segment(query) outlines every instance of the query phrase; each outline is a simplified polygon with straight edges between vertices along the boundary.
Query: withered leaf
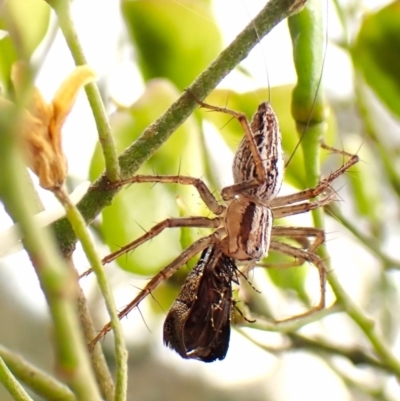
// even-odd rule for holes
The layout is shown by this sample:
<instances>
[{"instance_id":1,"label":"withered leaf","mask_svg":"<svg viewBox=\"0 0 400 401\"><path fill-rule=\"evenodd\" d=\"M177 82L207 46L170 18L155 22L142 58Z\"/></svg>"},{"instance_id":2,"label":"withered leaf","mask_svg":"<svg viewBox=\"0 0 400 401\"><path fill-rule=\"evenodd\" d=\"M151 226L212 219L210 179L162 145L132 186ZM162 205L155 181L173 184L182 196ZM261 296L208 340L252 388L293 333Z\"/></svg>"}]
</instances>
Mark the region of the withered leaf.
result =
<instances>
[{"instance_id":1,"label":"withered leaf","mask_svg":"<svg viewBox=\"0 0 400 401\"><path fill-rule=\"evenodd\" d=\"M85 65L76 68L61 84L50 103L46 102L37 87L33 88L25 109L21 115L21 123L18 128L26 146L28 165L38 177L41 186L46 189L60 188L63 184L67 173L67 162L62 147L62 137L61 132L63 125L75 102L80 88L95 79L95 73L89 66ZM15 90L17 100L22 100L23 92L23 80L25 72L25 64L18 62L13 65L11 77ZM4 99L0 105L4 104Z\"/></svg>"}]
</instances>

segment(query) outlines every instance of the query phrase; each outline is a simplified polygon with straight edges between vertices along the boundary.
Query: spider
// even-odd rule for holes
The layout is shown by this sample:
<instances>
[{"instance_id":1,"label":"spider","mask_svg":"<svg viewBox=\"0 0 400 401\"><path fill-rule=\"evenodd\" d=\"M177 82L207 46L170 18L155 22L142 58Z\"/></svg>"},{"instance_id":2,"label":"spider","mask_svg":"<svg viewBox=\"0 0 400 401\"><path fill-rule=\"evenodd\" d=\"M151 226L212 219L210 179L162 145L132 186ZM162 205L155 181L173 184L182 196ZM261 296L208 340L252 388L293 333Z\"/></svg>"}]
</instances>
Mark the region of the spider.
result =
<instances>
[{"instance_id":1,"label":"spider","mask_svg":"<svg viewBox=\"0 0 400 401\"><path fill-rule=\"evenodd\" d=\"M120 318L124 317L162 282L170 277L182 266L198 253L210 247L222 253L219 257L250 262L253 266L271 250L291 256L295 259L282 267L297 266L307 261L314 265L318 270L320 282L320 300L318 304L304 313L294 316L286 320L296 319L310 314L325 307L325 293L326 271L325 263L315 252L325 239L324 232L320 229L309 227L293 227L273 226L273 221L280 218L306 212L327 204L336 199L330 186L333 181L357 162L358 156L323 145L326 150L348 156L349 160L314 187L286 196L277 196L283 180L284 168L280 135L277 118L269 102L261 103L250 124L242 113L204 103L191 93L201 107L230 115L239 121L245 134L234 157L233 166L234 184L222 189L221 195L226 204L220 204L201 179L185 176L152 176L138 175L109 185L114 188L133 183L176 183L195 186L205 204L216 217L209 218L200 216L169 218L157 224L142 236L103 259L104 264L110 262L154 237L166 228L179 227L205 227L215 229L213 233L196 241L182 252L179 256L153 277L137 295L119 314ZM304 245L303 249L278 241L277 237L289 237ZM92 342L93 345L110 330L111 326L107 323ZM174 345L173 337L181 334L168 332L166 342ZM212 263L218 268L222 263L216 258ZM181 354L179 340L175 349Z\"/></svg>"}]
</instances>

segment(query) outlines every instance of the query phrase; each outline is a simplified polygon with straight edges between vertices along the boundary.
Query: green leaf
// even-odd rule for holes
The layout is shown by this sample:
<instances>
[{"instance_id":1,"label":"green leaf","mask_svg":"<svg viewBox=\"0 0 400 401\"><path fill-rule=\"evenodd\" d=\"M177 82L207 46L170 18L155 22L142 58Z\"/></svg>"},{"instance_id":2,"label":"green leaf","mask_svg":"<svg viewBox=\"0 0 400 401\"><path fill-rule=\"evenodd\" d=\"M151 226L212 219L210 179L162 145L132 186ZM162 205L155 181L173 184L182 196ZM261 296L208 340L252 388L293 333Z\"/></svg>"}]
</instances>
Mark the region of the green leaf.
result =
<instances>
[{"instance_id":1,"label":"green leaf","mask_svg":"<svg viewBox=\"0 0 400 401\"><path fill-rule=\"evenodd\" d=\"M377 12L370 14L364 19L356 41L351 51L355 66L378 96L393 113L400 117L400 60L399 56L400 42L400 1L395 1Z\"/></svg>"},{"instance_id":2,"label":"green leaf","mask_svg":"<svg viewBox=\"0 0 400 401\"><path fill-rule=\"evenodd\" d=\"M6 89L10 89L10 81L9 81L11 66L18 59L29 59L46 34L49 25L50 15L50 7L42 0L7 0L2 3L2 13L0 19L0 30L8 31L9 35L0 40L0 80Z\"/></svg>"},{"instance_id":3,"label":"green leaf","mask_svg":"<svg viewBox=\"0 0 400 401\"><path fill-rule=\"evenodd\" d=\"M141 1L123 0L121 4L124 17L137 54L138 60L143 76L147 80L157 77L169 78L181 89L186 88L199 73L203 71L218 54L221 49L221 37L213 16L210 1L186 0L175 1L171 0L151 0Z\"/></svg>"}]
</instances>

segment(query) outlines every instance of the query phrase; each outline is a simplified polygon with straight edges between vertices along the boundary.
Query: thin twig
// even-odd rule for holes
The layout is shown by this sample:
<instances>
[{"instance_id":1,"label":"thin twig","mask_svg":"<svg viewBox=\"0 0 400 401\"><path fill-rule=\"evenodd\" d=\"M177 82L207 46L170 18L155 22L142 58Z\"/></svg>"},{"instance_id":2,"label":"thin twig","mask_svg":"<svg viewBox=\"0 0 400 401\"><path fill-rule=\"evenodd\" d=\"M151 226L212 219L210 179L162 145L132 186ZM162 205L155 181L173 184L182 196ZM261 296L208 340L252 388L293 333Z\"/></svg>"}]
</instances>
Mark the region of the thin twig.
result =
<instances>
[{"instance_id":1,"label":"thin twig","mask_svg":"<svg viewBox=\"0 0 400 401\"><path fill-rule=\"evenodd\" d=\"M126 399L127 385L127 354L122 326L118 316L117 310L112 292L106 276L105 271L95 246L89 233L85 223L78 209L73 205L64 189L62 188L53 191L66 210L67 216L81 244L93 270L95 272L100 290L104 298L114 334L115 346L116 373L115 396L115 401L123 401Z\"/></svg>"},{"instance_id":2,"label":"thin twig","mask_svg":"<svg viewBox=\"0 0 400 401\"><path fill-rule=\"evenodd\" d=\"M49 401L57 401L61 400L66 401L76 401L76 397L67 386L57 380L53 377L34 366L25 360L19 355L14 353L0 345L0 356L8 366L14 376L28 387L30 388L38 395Z\"/></svg>"},{"instance_id":3,"label":"thin twig","mask_svg":"<svg viewBox=\"0 0 400 401\"><path fill-rule=\"evenodd\" d=\"M322 19L321 8L316 4L320 2L316 0L308 3L305 9L299 14L291 18L291 33L293 39L296 69L299 75L307 71L316 72L314 61L318 64L321 60L321 56L317 54L312 57L300 51L311 43L318 45L312 52L324 52L323 48L318 47L321 42L321 38L325 36L324 30L321 23ZM382 360L396 375L400 378L400 362L392 353L382 337L378 335L374 322L365 315L361 308L356 305L345 291L329 265L329 255L325 247L319 247L318 254L325 260L329 270L327 277L329 283L339 303L365 334L377 354ZM325 132L325 125L322 120L315 124L303 135L304 131L300 127L300 132L302 139L302 147L305 154L305 164L307 179L307 186L315 186L318 182L320 176L319 163L319 146ZM295 88L294 94L298 88L299 98L294 97L292 110L296 111L295 106L301 111L294 112L294 116L304 114L300 100L310 107L306 115L310 116L315 109L324 110L325 106L322 94L310 93L308 83L304 80L299 80L299 86ZM319 208L312 212L315 227L324 228L323 210ZM317 8L310 9L313 4ZM304 94L310 98L304 99ZM324 118L323 112L319 117ZM315 79L310 76L311 81ZM308 26L309 31L305 32Z\"/></svg>"},{"instance_id":4,"label":"thin twig","mask_svg":"<svg viewBox=\"0 0 400 401\"><path fill-rule=\"evenodd\" d=\"M93 374L91 370L87 351L80 330L76 312L75 297L77 290L77 283L76 279L65 265L47 230L39 230L33 217L33 212L30 201L25 195L24 181L20 178L24 167L18 145L18 136L14 128L15 121L19 121L17 115L0 113L0 172L0 196L11 216L19 223L24 239L24 245L34 267L48 304L53 323L53 335L55 347L58 372L75 393L78 400L84 400L101 401L101 397Z\"/></svg>"},{"instance_id":5,"label":"thin twig","mask_svg":"<svg viewBox=\"0 0 400 401\"><path fill-rule=\"evenodd\" d=\"M120 175L119 162L118 163L117 153L108 118L98 87L95 83L89 83L85 88L87 96L97 127L100 144L103 152L105 163L106 175L110 181L115 181L119 179ZM88 64L78 37L75 28L71 14L70 6L71 2L63 0L47 0L48 4L53 8L57 15L60 27L77 66Z\"/></svg>"},{"instance_id":6,"label":"thin twig","mask_svg":"<svg viewBox=\"0 0 400 401\"><path fill-rule=\"evenodd\" d=\"M27 393L25 390L15 378L11 372L8 368L3 359L0 356L0 381L14 399L16 401L33 401L31 397Z\"/></svg>"}]
</instances>

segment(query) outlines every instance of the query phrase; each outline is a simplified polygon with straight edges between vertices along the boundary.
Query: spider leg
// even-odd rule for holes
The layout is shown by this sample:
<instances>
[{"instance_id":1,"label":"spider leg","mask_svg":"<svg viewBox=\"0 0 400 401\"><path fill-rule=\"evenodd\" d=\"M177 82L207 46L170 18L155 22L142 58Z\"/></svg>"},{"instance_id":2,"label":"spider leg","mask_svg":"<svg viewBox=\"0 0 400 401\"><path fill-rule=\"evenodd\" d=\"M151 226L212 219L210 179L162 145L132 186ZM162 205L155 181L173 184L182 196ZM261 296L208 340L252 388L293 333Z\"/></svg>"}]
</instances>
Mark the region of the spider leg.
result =
<instances>
[{"instance_id":1,"label":"spider leg","mask_svg":"<svg viewBox=\"0 0 400 401\"><path fill-rule=\"evenodd\" d=\"M109 188L119 188L122 186L134 183L169 183L194 186L198 192L200 196L206 205L214 214L219 215L225 210L225 207L219 203L204 182L200 179L188 176L173 175L163 176L137 175L130 178L123 180L115 182L109 183Z\"/></svg>"},{"instance_id":2,"label":"spider leg","mask_svg":"<svg viewBox=\"0 0 400 401\"><path fill-rule=\"evenodd\" d=\"M219 241L225 234L224 229L218 229L212 234L206 237L199 239L187 248L176 258L162 270L150 280L147 284L125 308L119 312L118 316L120 320L127 315L132 310L139 305L140 302L148 295L163 281L169 278L182 266L198 253L205 249L208 246ZM90 344L90 347L93 347L107 332L111 330L111 324L107 323L101 330L98 335L94 338Z\"/></svg>"},{"instance_id":3,"label":"spider leg","mask_svg":"<svg viewBox=\"0 0 400 401\"><path fill-rule=\"evenodd\" d=\"M319 256L314 253L307 250L301 249L291 246L291 245L276 241L271 241L270 245L270 249L303 260L307 261L313 264L318 270L320 282L320 301L316 306L305 312L280 321L286 321L298 319L309 315L325 307L325 300L326 278L326 266L324 262Z\"/></svg>"}]
</instances>

